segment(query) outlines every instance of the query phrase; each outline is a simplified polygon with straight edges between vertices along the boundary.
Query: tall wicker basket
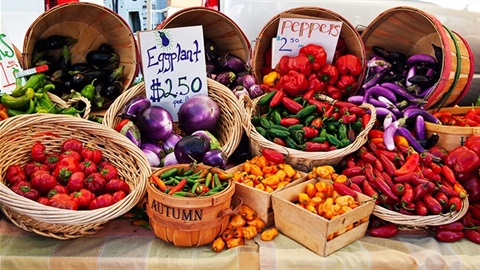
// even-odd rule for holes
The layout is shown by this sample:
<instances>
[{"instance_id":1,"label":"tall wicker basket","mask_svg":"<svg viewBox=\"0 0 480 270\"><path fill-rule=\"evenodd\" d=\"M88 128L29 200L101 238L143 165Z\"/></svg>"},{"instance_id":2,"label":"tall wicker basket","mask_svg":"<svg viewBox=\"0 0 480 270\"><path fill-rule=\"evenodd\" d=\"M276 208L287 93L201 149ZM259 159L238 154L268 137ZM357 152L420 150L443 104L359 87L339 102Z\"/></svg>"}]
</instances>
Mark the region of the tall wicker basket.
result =
<instances>
[{"instance_id":1,"label":"tall wicker basket","mask_svg":"<svg viewBox=\"0 0 480 270\"><path fill-rule=\"evenodd\" d=\"M77 238L96 233L110 220L120 216L127 212L139 202L146 195L146 182L151 173L149 163L141 150L121 134L100 124L77 117L52 114L34 114L11 117L0 122L0 203L5 214L14 224L23 229L40 235L64 240L73 238ZM7 185L5 177L6 171L9 166L15 164L22 166L31 161L31 147L35 141L40 141L45 144L48 152L58 151L65 140L71 138L75 138L86 144L101 150L104 158L110 162L117 168L119 176L129 184L131 192L122 200L108 207L91 210L66 210L48 206L38 203L14 193Z\"/></svg>"}]
</instances>

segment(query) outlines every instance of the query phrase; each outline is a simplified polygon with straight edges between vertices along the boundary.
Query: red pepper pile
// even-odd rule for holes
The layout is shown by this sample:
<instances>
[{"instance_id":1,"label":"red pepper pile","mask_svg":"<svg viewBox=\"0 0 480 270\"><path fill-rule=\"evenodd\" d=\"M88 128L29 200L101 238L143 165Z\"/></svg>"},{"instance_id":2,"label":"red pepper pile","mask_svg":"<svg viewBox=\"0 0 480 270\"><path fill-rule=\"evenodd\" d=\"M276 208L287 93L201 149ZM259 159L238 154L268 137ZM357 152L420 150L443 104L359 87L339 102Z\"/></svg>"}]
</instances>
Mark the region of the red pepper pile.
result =
<instances>
[{"instance_id":1,"label":"red pepper pile","mask_svg":"<svg viewBox=\"0 0 480 270\"><path fill-rule=\"evenodd\" d=\"M409 215L418 215L422 216L429 215L445 214L460 210L467 192L455 177L454 167L446 165L450 155L436 146L422 153L418 153L411 148L398 143L393 151L387 150L384 143L380 141L375 143L370 141L355 153L349 155L340 163L342 174L348 177L346 185L375 199L377 204L390 210Z\"/></svg>"},{"instance_id":2,"label":"red pepper pile","mask_svg":"<svg viewBox=\"0 0 480 270\"><path fill-rule=\"evenodd\" d=\"M439 111L432 114L438 118L443 125L457 126L466 127L480 127L480 108L473 108L467 111L464 115L455 115L450 112L444 111Z\"/></svg>"},{"instance_id":3,"label":"red pepper pile","mask_svg":"<svg viewBox=\"0 0 480 270\"><path fill-rule=\"evenodd\" d=\"M282 56L275 69L281 76L273 88L285 91L286 95L293 97L304 94L312 96L316 93L319 93L327 95L334 99L339 100L352 94L357 88L359 76L363 73L363 68L360 58L352 54L346 52L346 47L342 45L345 42L340 38L337 52L332 64L326 62L327 56L323 47L315 44L309 44L300 48L298 56Z\"/></svg>"},{"instance_id":4,"label":"red pepper pile","mask_svg":"<svg viewBox=\"0 0 480 270\"><path fill-rule=\"evenodd\" d=\"M40 142L35 142L31 149L31 161L23 166L17 164L11 165L7 168L5 178L10 189L20 195L48 206L71 210L90 209L90 210L109 206L123 199L131 190L129 184L119 177L116 167L103 158L103 152L88 145L84 146L82 142L76 139L68 139L63 142L59 151L48 152L46 146Z\"/></svg>"}]
</instances>

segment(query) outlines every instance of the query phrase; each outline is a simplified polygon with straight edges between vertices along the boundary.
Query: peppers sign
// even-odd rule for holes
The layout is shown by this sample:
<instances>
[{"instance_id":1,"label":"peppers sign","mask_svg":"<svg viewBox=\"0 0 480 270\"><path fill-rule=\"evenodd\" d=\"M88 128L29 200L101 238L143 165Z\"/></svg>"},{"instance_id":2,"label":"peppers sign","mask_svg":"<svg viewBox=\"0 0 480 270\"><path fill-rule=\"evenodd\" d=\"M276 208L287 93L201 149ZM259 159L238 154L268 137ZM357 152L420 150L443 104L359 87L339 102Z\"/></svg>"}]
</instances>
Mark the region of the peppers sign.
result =
<instances>
[{"instance_id":1,"label":"peppers sign","mask_svg":"<svg viewBox=\"0 0 480 270\"><path fill-rule=\"evenodd\" d=\"M151 104L162 107L170 112L174 121L178 121L178 110L190 97L200 94L208 95L203 30L202 26L190 26L188 27L183 27L163 29L147 31L140 31L138 35L142 62L142 70L145 83L146 95L150 100Z\"/></svg>"},{"instance_id":2,"label":"peppers sign","mask_svg":"<svg viewBox=\"0 0 480 270\"><path fill-rule=\"evenodd\" d=\"M13 44L10 39L5 28L5 25L2 20L1 24L0 35L0 95L4 93L10 94L16 86L17 84L21 85L24 79L16 79L15 73L22 71L22 69L17 57Z\"/></svg>"},{"instance_id":3,"label":"peppers sign","mask_svg":"<svg viewBox=\"0 0 480 270\"><path fill-rule=\"evenodd\" d=\"M294 56L298 55L299 49L303 46L310 44L314 44L321 45L324 49L327 55L327 62L332 63L333 58L342 26L342 22L301 16L302 17L284 17L280 18L277 32L277 36L272 39L272 69L276 66L282 56Z\"/></svg>"}]
</instances>

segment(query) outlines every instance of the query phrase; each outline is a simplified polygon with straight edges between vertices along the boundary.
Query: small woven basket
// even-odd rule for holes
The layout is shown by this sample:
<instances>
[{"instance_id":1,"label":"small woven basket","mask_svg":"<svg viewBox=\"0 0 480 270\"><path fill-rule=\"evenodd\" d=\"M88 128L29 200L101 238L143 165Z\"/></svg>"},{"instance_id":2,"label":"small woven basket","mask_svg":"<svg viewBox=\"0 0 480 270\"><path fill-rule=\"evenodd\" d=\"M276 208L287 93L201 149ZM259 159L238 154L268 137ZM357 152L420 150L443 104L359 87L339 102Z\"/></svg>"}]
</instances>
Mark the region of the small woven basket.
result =
<instances>
[{"instance_id":1,"label":"small woven basket","mask_svg":"<svg viewBox=\"0 0 480 270\"><path fill-rule=\"evenodd\" d=\"M105 223L126 213L140 201L146 195L146 182L151 173L149 163L141 150L121 134L100 124L77 117L53 114L32 114L12 117L0 122L0 203L5 214L14 224L23 229L40 235L63 240L81 237L92 234L103 228ZM45 144L49 152L59 150L64 140L75 138L86 144L90 144L94 147L101 150L105 159L112 163L118 170L119 177L129 184L131 191L125 198L111 206L94 210L66 210L48 206L38 203L14 193L6 184L5 174L8 167L14 164L24 165L31 161L31 146L36 141L40 141Z\"/></svg>"},{"instance_id":2,"label":"small woven basket","mask_svg":"<svg viewBox=\"0 0 480 270\"><path fill-rule=\"evenodd\" d=\"M261 70L264 64L264 55L271 45L272 39L276 36L279 23L282 16L288 17L289 14L296 15L302 15L314 17L321 19L334 20L342 22L342 27L340 35L346 42L348 52L360 58L363 67L363 71L358 80L360 86L366 74L366 52L360 35L352 24L339 14L330 10L319 7L307 6L285 10L272 18L264 25L257 38L253 49L252 64L252 71L258 82L262 82L263 79Z\"/></svg>"},{"instance_id":3,"label":"small woven basket","mask_svg":"<svg viewBox=\"0 0 480 270\"><path fill-rule=\"evenodd\" d=\"M390 51L397 51L409 55L420 53L435 55L432 44L442 48L443 54L440 73L440 78L432 92L426 100L425 108L434 108L446 106L452 106L459 102L469 90L469 85L474 73L472 52L467 42L456 33L443 26L437 18L430 14L418 9L411 7L402 6L389 9L378 15L361 34L362 39L364 43L367 55L371 55L373 46L380 46Z\"/></svg>"},{"instance_id":4,"label":"small woven basket","mask_svg":"<svg viewBox=\"0 0 480 270\"><path fill-rule=\"evenodd\" d=\"M27 69L33 67L32 58L36 42L41 39L44 39L52 35L64 35L79 40L70 47L71 57L71 64L86 62L86 55L89 51L96 50L100 44L105 43L109 44L120 57L120 66L125 66L123 81L124 89L129 88L137 75L138 69L139 54L135 37L127 22L118 14L107 8L96 4L85 2L78 2L74 3L68 3L56 6L41 14L31 25L26 33L23 50L23 68ZM53 56L59 56L52 53L60 53L60 49L58 52L51 52Z\"/></svg>"},{"instance_id":5,"label":"small woven basket","mask_svg":"<svg viewBox=\"0 0 480 270\"><path fill-rule=\"evenodd\" d=\"M90 101L86 98L82 96L79 96L75 98L70 99L66 101L55 95L49 92L48 94L52 102L56 103L59 108L65 109L70 107L73 106L78 103L82 102L85 104L85 108L84 113L80 114L75 115L84 119L88 119L91 111L91 105Z\"/></svg>"},{"instance_id":6,"label":"small woven basket","mask_svg":"<svg viewBox=\"0 0 480 270\"><path fill-rule=\"evenodd\" d=\"M227 158L231 156L239 144L243 133L242 120L243 117L241 113L244 109L240 109L241 104L237 98L230 89L212 79L207 78L208 90L208 96L217 103L220 109L220 119L217 125L217 130L213 133L222 145L221 149ZM142 95L146 95L144 82L141 82L119 96L109 108L106 112L103 119L103 124L113 129L115 125L122 119L118 116L126 103L136 96Z\"/></svg>"},{"instance_id":7,"label":"small woven basket","mask_svg":"<svg viewBox=\"0 0 480 270\"><path fill-rule=\"evenodd\" d=\"M361 146L365 144L368 139L368 133L376 122L376 111L374 106L365 102L360 106L369 110L371 114L371 118L364 129L357 136L354 142L343 148L331 151L306 152L282 146L267 139L260 134L251 123L252 116L259 113L257 103L261 96L252 100L247 95L242 95L240 99L244 102L246 112L243 121L246 134L249 136L250 149L252 156L261 155L261 150L264 148L272 149L284 154L286 157L285 162L302 171L308 171L315 166L324 165L335 165L342 160L343 157L358 150ZM327 96L323 95L323 100L333 103L337 101Z\"/></svg>"},{"instance_id":8,"label":"small woven basket","mask_svg":"<svg viewBox=\"0 0 480 270\"><path fill-rule=\"evenodd\" d=\"M469 205L468 198L463 199L462 208L458 211L449 214L429 215L424 216L414 215L407 215L399 213L395 211L389 210L383 207L376 205L373 210L373 214L379 218L384 220L395 224L413 228L421 228L433 226L437 226L451 223L458 220L464 216L468 210Z\"/></svg>"}]
</instances>

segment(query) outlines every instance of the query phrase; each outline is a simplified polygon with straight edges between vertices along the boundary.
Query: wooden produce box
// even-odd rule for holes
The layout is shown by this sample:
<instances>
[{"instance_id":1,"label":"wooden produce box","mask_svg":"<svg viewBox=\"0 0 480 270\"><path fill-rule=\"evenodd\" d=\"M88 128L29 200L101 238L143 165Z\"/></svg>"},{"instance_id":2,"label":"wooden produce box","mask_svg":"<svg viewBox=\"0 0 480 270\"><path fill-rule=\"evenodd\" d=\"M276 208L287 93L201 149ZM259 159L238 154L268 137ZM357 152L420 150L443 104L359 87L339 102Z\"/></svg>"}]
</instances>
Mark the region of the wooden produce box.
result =
<instances>
[{"instance_id":1,"label":"wooden produce box","mask_svg":"<svg viewBox=\"0 0 480 270\"><path fill-rule=\"evenodd\" d=\"M368 225L368 219L372 213L375 204L373 199L363 194L358 193L356 200L363 203L358 207L335 218L330 220L309 211L295 204L299 193L305 192L306 186L309 182L316 183L317 179L310 179L310 180L280 191L272 195L273 210L275 213L275 227L283 234L301 244L316 253L324 257L361 238L365 235ZM339 235L328 241L327 236L346 228L350 224L357 222L364 218L366 221Z\"/></svg>"},{"instance_id":2,"label":"wooden produce box","mask_svg":"<svg viewBox=\"0 0 480 270\"><path fill-rule=\"evenodd\" d=\"M457 126L441 125L428 122L425 122L425 125L427 136L430 136L435 133L439 136L439 140L437 144L442 147L449 151L451 151L457 147L463 145L469 136L473 135L480 134L480 127L465 127ZM439 111L444 112L449 112L453 115L465 115L470 109L471 111L473 107L465 106L463 107L453 107L443 108ZM437 110L432 110L429 112L433 113ZM474 109L480 109L480 107L474 107Z\"/></svg>"},{"instance_id":3,"label":"wooden produce box","mask_svg":"<svg viewBox=\"0 0 480 270\"><path fill-rule=\"evenodd\" d=\"M281 190L277 190L271 193L266 192L249 186L242 183L236 182L235 191L233 197L233 202L238 202L240 198L243 204L247 205L253 209L257 214L257 216L265 222L267 227L270 227L274 225L274 214L273 212L271 196ZM298 179L293 181L289 184L285 186L282 190L286 189L292 186L306 181L307 173L299 171L302 177ZM241 164L227 170L227 173L233 173L240 170L243 170L243 164Z\"/></svg>"}]
</instances>

